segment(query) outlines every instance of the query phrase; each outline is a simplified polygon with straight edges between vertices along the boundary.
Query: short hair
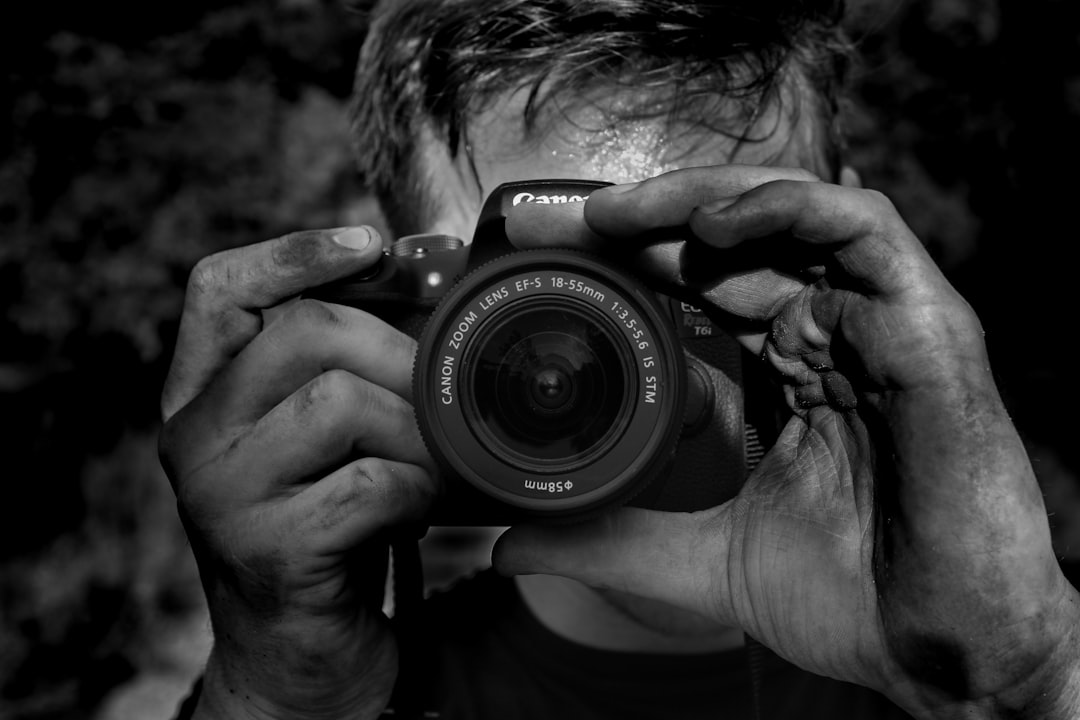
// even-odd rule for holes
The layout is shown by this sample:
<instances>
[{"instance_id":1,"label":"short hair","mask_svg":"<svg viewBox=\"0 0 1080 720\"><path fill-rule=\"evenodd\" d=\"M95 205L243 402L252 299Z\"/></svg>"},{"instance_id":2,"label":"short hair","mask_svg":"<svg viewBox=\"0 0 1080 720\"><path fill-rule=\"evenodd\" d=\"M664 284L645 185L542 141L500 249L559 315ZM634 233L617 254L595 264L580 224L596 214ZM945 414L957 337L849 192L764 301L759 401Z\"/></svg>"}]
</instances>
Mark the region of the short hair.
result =
<instances>
[{"instance_id":1,"label":"short hair","mask_svg":"<svg viewBox=\"0 0 1080 720\"><path fill-rule=\"evenodd\" d=\"M676 0L377 0L370 9L371 19L358 63L351 109L352 138L360 172L380 203L390 228L399 235L420 232L438 211L421 159L424 138L444 143L453 157L466 148L469 118L510 92L529 89L521 124L527 136L535 131L543 109L555 96L620 86L664 92L664 116L686 122L688 117L745 143L756 140L748 135L761 108L774 99L783 100L783 86L795 78L800 102L807 88L822 129L822 152L830 167L837 167L842 138L837 117L851 57L842 28L843 0L734 0L695 3ZM717 99L724 103L725 112L716 117Z\"/></svg>"}]
</instances>

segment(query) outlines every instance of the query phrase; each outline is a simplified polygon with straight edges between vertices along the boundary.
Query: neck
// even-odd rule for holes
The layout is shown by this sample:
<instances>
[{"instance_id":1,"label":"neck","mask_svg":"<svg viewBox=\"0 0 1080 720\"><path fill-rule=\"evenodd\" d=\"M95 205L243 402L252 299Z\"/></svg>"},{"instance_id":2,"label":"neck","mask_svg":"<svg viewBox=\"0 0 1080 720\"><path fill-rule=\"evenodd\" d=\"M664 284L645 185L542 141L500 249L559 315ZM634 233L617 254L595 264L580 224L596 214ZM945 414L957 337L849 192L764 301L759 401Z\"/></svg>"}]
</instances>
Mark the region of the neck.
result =
<instances>
[{"instance_id":1,"label":"neck","mask_svg":"<svg viewBox=\"0 0 1080 720\"><path fill-rule=\"evenodd\" d=\"M554 633L568 640L590 647L614 651L683 654L714 652L736 648L744 644L744 634L738 629L719 625L702 616L661 602L613 591L600 591L570 579L547 575L527 575L514 578L528 608L541 623Z\"/></svg>"}]
</instances>

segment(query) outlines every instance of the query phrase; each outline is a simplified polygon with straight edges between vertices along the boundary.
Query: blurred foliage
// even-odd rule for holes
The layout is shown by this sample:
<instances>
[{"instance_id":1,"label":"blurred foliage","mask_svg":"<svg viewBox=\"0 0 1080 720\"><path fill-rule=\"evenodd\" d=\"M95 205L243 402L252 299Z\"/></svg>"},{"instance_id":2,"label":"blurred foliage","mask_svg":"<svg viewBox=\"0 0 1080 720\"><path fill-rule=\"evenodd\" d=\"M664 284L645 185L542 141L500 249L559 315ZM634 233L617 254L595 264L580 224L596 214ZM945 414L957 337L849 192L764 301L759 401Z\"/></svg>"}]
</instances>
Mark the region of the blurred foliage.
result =
<instances>
[{"instance_id":1,"label":"blurred foliage","mask_svg":"<svg viewBox=\"0 0 1080 720\"><path fill-rule=\"evenodd\" d=\"M1062 381L1069 375L1062 314L1074 305L1068 243L1079 184L1071 170L1080 160L1080 4L1061 0L914 0L893 3L882 0L855 0L854 31L865 59L856 89L859 106L853 119L853 157L869 184L886 192L983 320L994 368L1015 420L1034 446L1062 454L1073 475L1078 467L1072 437L1075 427L1063 414L1078 400L1076 387Z\"/></svg>"},{"instance_id":2,"label":"blurred foliage","mask_svg":"<svg viewBox=\"0 0 1080 720\"><path fill-rule=\"evenodd\" d=\"M159 658L149 640L190 615L201 601L196 575L156 453L157 400L171 351L188 272L197 259L212 252L303 228L351 224L371 212L349 155L343 104L349 90L363 24L338 2L51 3L52 16L2 24L3 96L11 108L0 117L0 427L5 460L0 517L0 715L6 718L86 718L110 690Z\"/></svg>"},{"instance_id":3,"label":"blurred foliage","mask_svg":"<svg viewBox=\"0 0 1080 720\"><path fill-rule=\"evenodd\" d=\"M158 394L169 359L187 275L198 257L301 228L381 221L350 161L343 108L364 23L335 0L152 3L63 1L48 4L49 15L0 23L0 54L7 111L0 114L0 426L4 461L0 502L0 716L14 720L90 718L111 689L141 672L174 662L152 643L188 618L201 602L195 572L155 450ZM1075 305L1066 248L1074 232L1080 133L1080 4L1063 0L852 0L852 32L863 56L848 117L851 160L869 185L885 191L984 319L993 360L1011 411L1028 440L1055 519L1055 539L1063 556L1080 557L1080 493L1076 484L1077 456L1067 415L1078 399L1068 379L1068 310Z\"/></svg>"}]
</instances>

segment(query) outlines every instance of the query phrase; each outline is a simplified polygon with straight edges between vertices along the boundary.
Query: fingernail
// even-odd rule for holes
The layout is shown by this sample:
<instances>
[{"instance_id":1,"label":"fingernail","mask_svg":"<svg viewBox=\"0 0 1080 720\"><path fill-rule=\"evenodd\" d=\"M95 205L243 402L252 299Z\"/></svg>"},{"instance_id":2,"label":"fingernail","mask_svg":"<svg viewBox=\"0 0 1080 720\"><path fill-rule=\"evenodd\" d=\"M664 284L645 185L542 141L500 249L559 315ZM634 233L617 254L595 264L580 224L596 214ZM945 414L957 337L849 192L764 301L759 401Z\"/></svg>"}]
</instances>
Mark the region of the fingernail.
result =
<instances>
[{"instance_id":1,"label":"fingernail","mask_svg":"<svg viewBox=\"0 0 1080 720\"><path fill-rule=\"evenodd\" d=\"M363 250L369 245L372 239L372 234L369 228L361 226L348 228L332 236L333 240L343 246L355 250Z\"/></svg>"}]
</instances>

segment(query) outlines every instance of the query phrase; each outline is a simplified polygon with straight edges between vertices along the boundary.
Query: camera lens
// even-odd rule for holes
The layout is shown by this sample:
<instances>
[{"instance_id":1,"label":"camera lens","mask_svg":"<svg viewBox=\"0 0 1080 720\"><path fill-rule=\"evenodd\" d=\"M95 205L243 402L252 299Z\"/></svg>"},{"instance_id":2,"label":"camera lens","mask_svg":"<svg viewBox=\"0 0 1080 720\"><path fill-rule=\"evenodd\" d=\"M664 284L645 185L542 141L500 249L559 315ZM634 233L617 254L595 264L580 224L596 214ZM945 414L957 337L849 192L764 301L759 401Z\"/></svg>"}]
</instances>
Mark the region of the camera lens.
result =
<instances>
[{"instance_id":1,"label":"camera lens","mask_svg":"<svg viewBox=\"0 0 1080 720\"><path fill-rule=\"evenodd\" d=\"M528 471L547 472L557 468L566 471L607 450L629 419L630 383L630 353L609 321L571 299L539 299L527 300L481 329L473 340L465 362L470 371L464 385L472 389L466 415L471 428L489 448L505 462Z\"/></svg>"},{"instance_id":2,"label":"camera lens","mask_svg":"<svg viewBox=\"0 0 1080 720\"><path fill-rule=\"evenodd\" d=\"M512 252L472 270L441 299L420 337L414 371L414 400L419 428L432 455L452 478L459 478L522 517L569 520L630 499L669 466L682 426L685 403L686 368L682 349L669 317L654 293L604 260L563 248Z\"/></svg>"}]
</instances>

